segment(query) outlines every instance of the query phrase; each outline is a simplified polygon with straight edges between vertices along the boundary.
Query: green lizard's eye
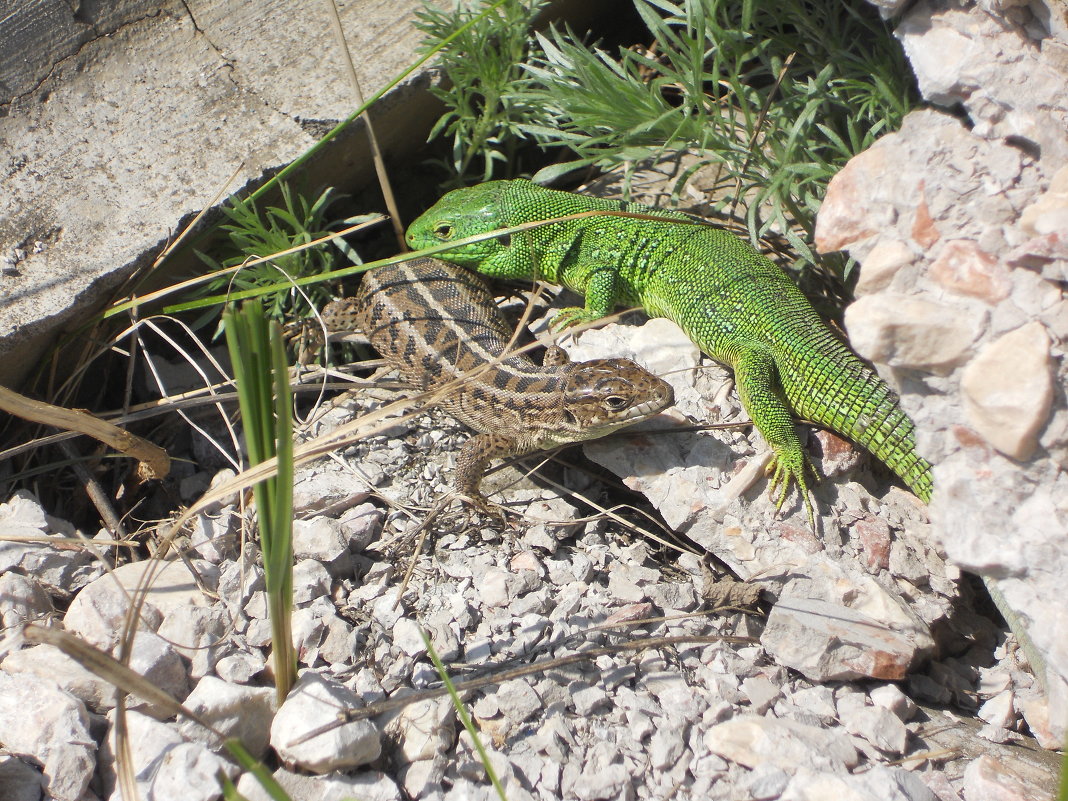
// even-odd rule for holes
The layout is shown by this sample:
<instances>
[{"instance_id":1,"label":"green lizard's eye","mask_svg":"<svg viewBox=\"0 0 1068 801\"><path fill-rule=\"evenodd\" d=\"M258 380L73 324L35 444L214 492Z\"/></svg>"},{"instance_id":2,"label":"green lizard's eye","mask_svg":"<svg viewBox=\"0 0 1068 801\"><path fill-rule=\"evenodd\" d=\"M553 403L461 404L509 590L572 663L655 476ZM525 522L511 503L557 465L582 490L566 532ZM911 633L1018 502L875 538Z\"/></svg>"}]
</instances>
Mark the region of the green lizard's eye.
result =
<instances>
[{"instance_id":1,"label":"green lizard's eye","mask_svg":"<svg viewBox=\"0 0 1068 801\"><path fill-rule=\"evenodd\" d=\"M444 240L450 239L453 233L453 228L450 223L444 222L446 223L439 223L433 230L433 234L438 238Z\"/></svg>"}]
</instances>

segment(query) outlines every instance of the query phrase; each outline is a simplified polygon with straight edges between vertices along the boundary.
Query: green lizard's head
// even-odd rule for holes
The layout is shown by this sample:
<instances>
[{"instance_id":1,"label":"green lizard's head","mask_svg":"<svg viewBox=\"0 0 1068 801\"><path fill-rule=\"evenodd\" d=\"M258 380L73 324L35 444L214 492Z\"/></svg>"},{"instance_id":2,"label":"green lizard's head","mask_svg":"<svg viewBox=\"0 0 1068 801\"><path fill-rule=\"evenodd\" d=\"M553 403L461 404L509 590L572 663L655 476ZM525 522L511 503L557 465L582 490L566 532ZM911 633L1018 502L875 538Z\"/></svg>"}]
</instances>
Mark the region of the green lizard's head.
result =
<instances>
[{"instance_id":1,"label":"green lizard's head","mask_svg":"<svg viewBox=\"0 0 1068 801\"><path fill-rule=\"evenodd\" d=\"M505 181L501 180L454 190L448 193L409 226L406 233L407 244L416 251L453 242L507 227L514 223L509 212L514 205L508 196L530 182L525 180ZM511 258L512 236L502 235L466 244L440 253L440 257L465 267L501 277L516 278L531 277L529 261L521 274L515 274L515 268L509 268L510 264L524 261Z\"/></svg>"}]
</instances>

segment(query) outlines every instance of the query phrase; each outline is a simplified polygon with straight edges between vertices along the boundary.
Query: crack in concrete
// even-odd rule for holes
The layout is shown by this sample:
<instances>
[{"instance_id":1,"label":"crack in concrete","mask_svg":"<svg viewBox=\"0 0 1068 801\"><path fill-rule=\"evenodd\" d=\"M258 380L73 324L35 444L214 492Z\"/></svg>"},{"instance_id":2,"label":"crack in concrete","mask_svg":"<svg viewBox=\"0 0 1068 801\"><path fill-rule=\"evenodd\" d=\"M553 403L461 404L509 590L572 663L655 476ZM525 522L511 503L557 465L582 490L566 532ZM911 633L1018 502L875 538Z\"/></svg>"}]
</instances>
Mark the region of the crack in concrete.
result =
<instances>
[{"instance_id":1,"label":"crack in concrete","mask_svg":"<svg viewBox=\"0 0 1068 801\"><path fill-rule=\"evenodd\" d=\"M7 115L11 109L36 94L55 77L68 62L81 56L86 47L115 34L130 26L140 24L146 20L158 18L166 13L166 9L161 8L154 11L129 20L124 21L113 29L103 31L94 24L78 18L77 12L71 15L73 20L91 29L94 35L79 44L73 52L53 62L46 75L39 80L29 89L17 95L13 96L11 100L0 104L0 117Z\"/></svg>"},{"instance_id":2,"label":"crack in concrete","mask_svg":"<svg viewBox=\"0 0 1068 801\"><path fill-rule=\"evenodd\" d=\"M179 0L179 4L183 7L193 26L195 34L201 37L214 52L226 69L227 77L236 89L241 90L245 87L233 76L237 68L233 60L228 57L220 46L216 44L206 30L199 25L192 10L188 4L187 0Z\"/></svg>"}]
</instances>

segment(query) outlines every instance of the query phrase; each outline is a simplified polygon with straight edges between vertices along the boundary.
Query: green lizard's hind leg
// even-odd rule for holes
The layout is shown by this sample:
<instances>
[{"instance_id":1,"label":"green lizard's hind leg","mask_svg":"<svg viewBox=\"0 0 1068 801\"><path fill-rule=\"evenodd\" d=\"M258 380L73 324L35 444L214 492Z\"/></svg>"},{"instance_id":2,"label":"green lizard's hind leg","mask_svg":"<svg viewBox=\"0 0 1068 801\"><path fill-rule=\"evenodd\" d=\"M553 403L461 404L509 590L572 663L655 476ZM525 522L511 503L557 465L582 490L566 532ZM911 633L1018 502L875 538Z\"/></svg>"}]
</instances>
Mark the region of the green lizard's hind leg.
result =
<instances>
[{"instance_id":1,"label":"green lizard's hind leg","mask_svg":"<svg viewBox=\"0 0 1068 801\"><path fill-rule=\"evenodd\" d=\"M733 364L737 389L742 405L758 430L773 450L774 455L766 470L770 477L769 487L772 493L782 485L776 503L776 513L781 511L792 481L796 481L811 525L815 531L815 516L806 476L809 472L818 482L818 475L804 450L797 433L792 413L783 396L778 377L778 370L773 357L763 345L745 344L735 349L736 357Z\"/></svg>"}]
</instances>

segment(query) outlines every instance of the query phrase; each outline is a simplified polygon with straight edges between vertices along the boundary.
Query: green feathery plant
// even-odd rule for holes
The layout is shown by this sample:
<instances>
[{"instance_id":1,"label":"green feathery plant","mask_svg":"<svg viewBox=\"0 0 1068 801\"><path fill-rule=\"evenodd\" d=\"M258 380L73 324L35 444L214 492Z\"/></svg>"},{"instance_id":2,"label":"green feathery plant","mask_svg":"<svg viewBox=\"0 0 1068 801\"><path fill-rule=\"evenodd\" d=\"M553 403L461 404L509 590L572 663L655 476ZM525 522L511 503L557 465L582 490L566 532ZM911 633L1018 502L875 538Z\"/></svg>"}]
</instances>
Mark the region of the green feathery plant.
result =
<instances>
[{"instance_id":1,"label":"green feathery plant","mask_svg":"<svg viewBox=\"0 0 1068 801\"><path fill-rule=\"evenodd\" d=\"M650 38L648 49L623 49L616 55L578 42L571 32L552 29L529 48L523 72L501 96L500 108L513 111L500 133L531 138L544 148L568 148L574 156L539 172L534 179L543 182L586 166L604 170L654 157L667 150L691 149L705 162L722 165L719 209L732 211L740 204L753 243L771 231L786 237L797 252L799 268L816 262L812 246L815 216L831 177L854 155L868 147L879 136L895 129L916 100L908 66L888 27L863 0L789 0L771 5L744 0L633 0ZM479 61L469 61L467 76L478 76ZM455 82L466 74L445 69ZM502 152L507 147L497 138L493 146Z\"/></svg>"},{"instance_id":2,"label":"green feathery plant","mask_svg":"<svg viewBox=\"0 0 1068 801\"><path fill-rule=\"evenodd\" d=\"M524 137L519 126L531 118L532 110L525 107L525 97L515 89L525 84L523 64L532 41L529 31L546 0L523 3L513 0L500 3L483 0L478 5L468 8L458 3L450 10L443 10L429 4L416 13L416 26L424 35L422 50L426 52L441 46L441 41L461 31L448 47L441 49L438 63L448 78L447 85L431 88L432 92L446 103L448 110L437 122L430 135L452 137L451 161L436 161L454 177L445 184L450 187L493 178L496 167L503 167L507 176L516 175L517 146ZM476 25L468 26L479 15L485 15Z\"/></svg>"},{"instance_id":3,"label":"green feathery plant","mask_svg":"<svg viewBox=\"0 0 1068 801\"><path fill-rule=\"evenodd\" d=\"M331 220L328 216L329 208L343 197L329 187L313 200L293 191L284 181L279 186L283 204L260 209L253 200L232 196L222 210L229 221L218 226L227 236L223 254L218 260L198 250L196 255L215 271L240 265L251 258L264 257L325 237L342 227L356 222L359 218ZM196 296L207 296L228 291L240 291L278 283L285 278L278 270L295 279L324 274L339 266L339 254L350 264L362 263L355 251L341 239L335 239L329 245L306 249L285 255L226 274L200 286L196 291ZM307 297L294 289L269 295L265 312L272 320L285 321L308 316L313 308L319 308L332 298L332 286L325 281L306 286Z\"/></svg>"}]
</instances>

